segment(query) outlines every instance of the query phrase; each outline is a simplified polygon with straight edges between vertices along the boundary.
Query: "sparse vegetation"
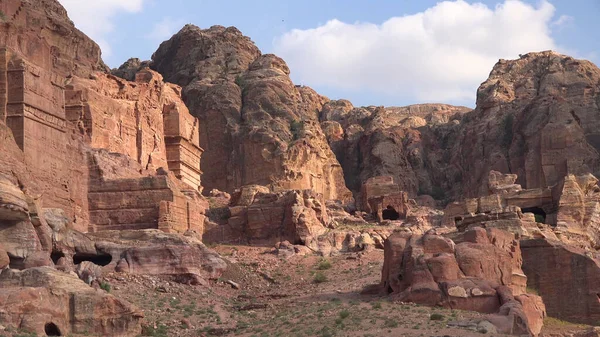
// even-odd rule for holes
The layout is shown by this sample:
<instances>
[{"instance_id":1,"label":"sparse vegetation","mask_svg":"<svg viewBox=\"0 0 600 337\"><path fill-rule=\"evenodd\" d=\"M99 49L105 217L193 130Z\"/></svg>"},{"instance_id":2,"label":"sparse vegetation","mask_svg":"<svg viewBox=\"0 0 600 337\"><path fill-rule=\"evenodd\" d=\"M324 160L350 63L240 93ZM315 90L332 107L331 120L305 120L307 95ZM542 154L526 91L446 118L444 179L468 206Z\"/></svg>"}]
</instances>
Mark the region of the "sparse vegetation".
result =
<instances>
[{"instance_id":1,"label":"sparse vegetation","mask_svg":"<svg viewBox=\"0 0 600 337\"><path fill-rule=\"evenodd\" d=\"M326 259L323 259L318 263L317 268L319 270L326 270L331 268L332 266L330 261Z\"/></svg>"},{"instance_id":2,"label":"sparse vegetation","mask_svg":"<svg viewBox=\"0 0 600 337\"><path fill-rule=\"evenodd\" d=\"M237 75L235 79L235 84L239 86L241 88L243 88L245 84L245 83L243 79L242 75Z\"/></svg>"},{"instance_id":3,"label":"sparse vegetation","mask_svg":"<svg viewBox=\"0 0 600 337\"><path fill-rule=\"evenodd\" d=\"M535 220L538 223L544 223L545 221L545 219L543 215L538 214L534 214Z\"/></svg>"},{"instance_id":4,"label":"sparse vegetation","mask_svg":"<svg viewBox=\"0 0 600 337\"><path fill-rule=\"evenodd\" d=\"M101 282L100 284L100 288L104 290L105 291L110 293L111 291L111 287L110 283L106 282Z\"/></svg>"},{"instance_id":5,"label":"sparse vegetation","mask_svg":"<svg viewBox=\"0 0 600 337\"><path fill-rule=\"evenodd\" d=\"M1 10L0 11L0 20L4 22L8 21L7 20L5 13Z\"/></svg>"},{"instance_id":6,"label":"sparse vegetation","mask_svg":"<svg viewBox=\"0 0 600 337\"><path fill-rule=\"evenodd\" d=\"M526 293L537 295L539 295L539 293L537 289L531 286L527 286L526 289Z\"/></svg>"},{"instance_id":7,"label":"sparse vegetation","mask_svg":"<svg viewBox=\"0 0 600 337\"><path fill-rule=\"evenodd\" d=\"M398 327L398 322L396 320L389 318L385 320L384 325L387 328L394 328Z\"/></svg>"},{"instance_id":8,"label":"sparse vegetation","mask_svg":"<svg viewBox=\"0 0 600 337\"><path fill-rule=\"evenodd\" d=\"M163 324L159 324L155 326L147 325L142 327L142 336L161 337L166 337L168 332L167 326Z\"/></svg>"},{"instance_id":9,"label":"sparse vegetation","mask_svg":"<svg viewBox=\"0 0 600 337\"><path fill-rule=\"evenodd\" d=\"M316 273L313 280L315 284L316 283L323 283L328 281L328 279L326 275L322 272L320 272L320 271Z\"/></svg>"},{"instance_id":10,"label":"sparse vegetation","mask_svg":"<svg viewBox=\"0 0 600 337\"><path fill-rule=\"evenodd\" d=\"M293 140L296 140L300 138L300 135L301 133L304 129L304 121L302 121L292 120L290 123L290 130L292 134L293 138Z\"/></svg>"}]
</instances>

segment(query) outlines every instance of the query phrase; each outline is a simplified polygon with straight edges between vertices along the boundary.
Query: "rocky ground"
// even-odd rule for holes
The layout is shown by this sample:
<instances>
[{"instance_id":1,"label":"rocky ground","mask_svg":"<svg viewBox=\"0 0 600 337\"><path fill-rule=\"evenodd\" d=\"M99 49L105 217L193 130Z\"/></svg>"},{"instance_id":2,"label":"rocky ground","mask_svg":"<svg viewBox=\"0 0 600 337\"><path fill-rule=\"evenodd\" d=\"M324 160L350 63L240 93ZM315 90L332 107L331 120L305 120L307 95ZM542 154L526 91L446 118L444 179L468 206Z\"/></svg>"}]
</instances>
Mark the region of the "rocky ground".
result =
<instances>
[{"instance_id":1,"label":"rocky ground","mask_svg":"<svg viewBox=\"0 0 600 337\"><path fill-rule=\"evenodd\" d=\"M112 294L133 303L144 311L143 335L148 336L402 336L504 336L464 322L484 316L474 312L433 308L407 303L395 302L386 296L361 294L366 287L380 282L383 259L383 250L371 250L367 252L343 254L326 259L313 255L302 256L296 255L288 259L278 258L272 248L225 245L213 247L230 262L229 270L218 280L209 284L193 286L181 284L159 277L115 273L107 276L105 281ZM544 333L584 330L586 326L579 326L548 318L544 328Z\"/></svg>"}]
</instances>

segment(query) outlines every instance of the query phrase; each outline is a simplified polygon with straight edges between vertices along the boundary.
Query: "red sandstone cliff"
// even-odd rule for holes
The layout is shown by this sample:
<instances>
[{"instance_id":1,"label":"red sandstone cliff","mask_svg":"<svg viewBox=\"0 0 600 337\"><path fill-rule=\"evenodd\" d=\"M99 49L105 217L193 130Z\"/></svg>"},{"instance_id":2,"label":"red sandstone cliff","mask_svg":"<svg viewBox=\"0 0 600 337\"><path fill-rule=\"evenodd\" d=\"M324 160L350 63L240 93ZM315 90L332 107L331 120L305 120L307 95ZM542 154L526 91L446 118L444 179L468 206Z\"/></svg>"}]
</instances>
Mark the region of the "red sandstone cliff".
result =
<instances>
[{"instance_id":1,"label":"red sandstone cliff","mask_svg":"<svg viewBox=\"0 0 600 337\"><path fill-rule=\"evenodd\" d=\"M205 150L202 161L205 186L208 190L215 188L230 192L244 185L257 184L270 186L273 190L294 189L312 189L330 199L351 200L351 194L345 186L342 169L327 143L325 137L318 124L318 114L327 99L307 87L297 87L289 79L289 69L283 60L273 55L262 55L252 41L235 28L216 26L203 30L188 24L169 40L162 43L153 56L151 67L164 75L166 80L184 86L183 97L190 110L200 121L200 144Z\"/></svg>"}]
</instances>

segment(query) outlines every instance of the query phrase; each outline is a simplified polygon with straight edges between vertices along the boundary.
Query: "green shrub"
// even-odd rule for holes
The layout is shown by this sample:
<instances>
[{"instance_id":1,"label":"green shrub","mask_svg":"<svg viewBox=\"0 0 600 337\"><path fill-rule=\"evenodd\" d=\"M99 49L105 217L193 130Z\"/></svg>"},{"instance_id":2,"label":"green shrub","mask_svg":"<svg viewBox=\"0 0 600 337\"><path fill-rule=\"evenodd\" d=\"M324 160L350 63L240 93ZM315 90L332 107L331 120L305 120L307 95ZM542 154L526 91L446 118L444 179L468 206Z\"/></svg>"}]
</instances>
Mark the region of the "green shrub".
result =
<instances>
[{"instance_id":1,"label":"green shrub","mask_svg":"<svg viewBox=\"0 0 600 337\"><path fill-rule=\"evenodd\" d=\"M317 268L319 270L326 270L331 268L332 266L332 264L327 259L323 259L318 263Z\"/></svg>"},{"instance_id":2,"label":"green shrub","mask_svg":"<svg viewBox=\"0 0 600 337\"><path fill-rule=\"evenodd\" d=\"M344 309L345 310L340 311L339 316L342 319L347 319L345 318L349 317L350 313L348 310Z\"/></svg>"},{"instance_id":3,"label":"green shrub","mask_svg":"<svg viewBox=\"0 0 600 337\"><path fill-rule=\"evenodd\" d=\"M317 272L314 277L313 281L315 282L313 283L323 283L328 281L327 277L324 273L320 272Z\"/></svg>"},{"instance_id":4,"label":"green shrub","mask_svg":"<svg viewBox=\"0 0 600 337\"><path fill-rule=\"evenodd\" d=\"M442 314L438 313L434 313L430 315L430 320L435 321L440 321L444 319L444 316Z\"/></svg>"},{"instance_id":5,"label":"green shrub","mask_svg":"<svg viewBox=\"0 0 600 337\"><path fill-rule=\"evenodd\" d=\"M245 84L245 83L243 79L242 75L237 75L239 76L236 76L235 80L235 84L239 86L242 89Z\"/></svg>"},{"instance_id":6,"label":"green shrub","mask_svg":"<svg viewBox=\"0 0 600 337\"><path fill-rule=\"evenodd\" d=\"M398 327L398 322L390 318L389 318L385 320L384 325L387 328L393 328Z\"/></svg>"},{"instance_id":7,"label":"green shrub","mask_svg":"<svg viewBox=\"0 0 600 337\"><path fill-rule=\"evenodd\" d=\"M545 219L543 215L538 214L534 214L535 220L536 222L540 223L544 223L545 221Z\"/></svg>"},{"instance_id":8,"label":"green shrub","mask_svg":"<svg viewBox=\"0 0 600 337\"><path fill-rule=\"evenodd\" d=\"M300 121L292 120L290 123L290 130L292 134L293 138L293 140L295 140L299 139L300 134L304 129L304 121Z\"/></svg>"},{"instance_id":9,"label":"green shrub","mask_svg":"<svg viewBox=\"0 0 600 337\"><path fill-rule=\"evenodd\" d=\"M162 324L158 324L156 328L152 327L154 326L146 325L142 326L142 336L161 337L166 337L167 335L167 326L166 326Z\"/></svg>"},{"instance_id":10,"label":"green shrub","mask_svg":"<svg viewBox=\"0 0 600 337\"><path fill-rule=\"evenodd\" d=\"M110 293L111 291L111 285L107 282L101 282L100 284L100 288Z\"/></svg>"}]
</instances>

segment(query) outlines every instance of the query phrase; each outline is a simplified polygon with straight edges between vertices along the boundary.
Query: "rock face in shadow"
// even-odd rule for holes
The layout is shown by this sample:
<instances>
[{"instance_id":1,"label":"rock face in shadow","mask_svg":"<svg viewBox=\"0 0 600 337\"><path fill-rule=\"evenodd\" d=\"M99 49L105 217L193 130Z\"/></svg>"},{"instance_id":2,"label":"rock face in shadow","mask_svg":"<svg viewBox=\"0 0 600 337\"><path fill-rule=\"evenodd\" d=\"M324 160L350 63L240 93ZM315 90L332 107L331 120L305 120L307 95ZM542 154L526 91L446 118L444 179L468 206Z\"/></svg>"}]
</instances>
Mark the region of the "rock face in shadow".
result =
<instances>
[{"instance_id":1,"label":"rock face in shadow","mask_svg":"<svg viewBox=\"0 0 600 337\"><path fill-rule=\"evenodd\" d=\"M268 186L275 191L287 189L311 189L328 199L338 199L348 202L353 198L345 186L342 169L330 148L318 122L318 114L327 99L319 95L310 88L294 86L289 77L289 69L283 60L273 55L262 55L253 42L233 27L214 26L204 31L192 25L187 25L168 41L163 42L153 56L151 67L162 73L166 80L183 86L183 97L192 114L200 119L200 144L204 149L202 169L207 190L217 189L230 192L244 185L256 184Z\"/></svg>"},{"instance_id":2,"label":"rock face in shadow","mask_svg":"<svg viewBox=\"0 0 600 337\"><path fill-rule=\"evenodd\" d=\"M494 229L487 230L476 228L452 239L430 232L420 236L404 232L395 233L386 239L382 282L383 290L391 294L396 300L434 306L438 305L455 309L471 310L492 314L488 319L498 327L500 333L539 335L546 312L540 297L525 293L526 277L521 269L522 259L518 241L514 234Z\"/></svg>"},{"instance_id":3,"label":"rock face in shadow","mask_svg":"<svg viewBox=\"0 0 600 337\"><path fill-rule=\"evenodd\" d=\"M536 290L543 299L547 309L548 315L567 321L595 325L600 318L600 301L598 300L600 292L600 261L597 253L583 250L555 240L543 239L530 239L521 242L524 263L522 268L528 276L528 283L529 287Z\"/></svg>"},{"instance_id":4,"label":"rock face in shadow","mask_svg":"<svg viewBox=\"0 0 600 337\"><path fill-rule=\"evenodd\" d=\"M347 186L357 195L360 195L361 187L369 178L380 176L391 176L400 189L414 196L421 194L433 195L438 200L446 199L445 191L454 180L444 169L447 158L446 147L453 142L451 131L459 127L459 121L462 115L472 109L443 104L423 104L404 107L354 107L348 100L335 100L325 104L320 114L320 121L332 149L343 167ZM358 204L365 207L365 200Z\"/></svg>"}]
</instances>

